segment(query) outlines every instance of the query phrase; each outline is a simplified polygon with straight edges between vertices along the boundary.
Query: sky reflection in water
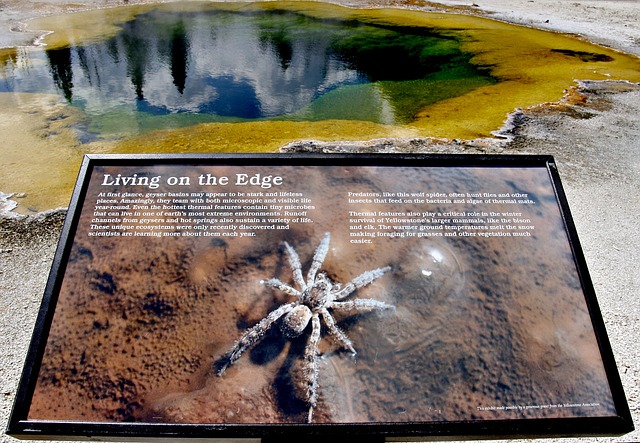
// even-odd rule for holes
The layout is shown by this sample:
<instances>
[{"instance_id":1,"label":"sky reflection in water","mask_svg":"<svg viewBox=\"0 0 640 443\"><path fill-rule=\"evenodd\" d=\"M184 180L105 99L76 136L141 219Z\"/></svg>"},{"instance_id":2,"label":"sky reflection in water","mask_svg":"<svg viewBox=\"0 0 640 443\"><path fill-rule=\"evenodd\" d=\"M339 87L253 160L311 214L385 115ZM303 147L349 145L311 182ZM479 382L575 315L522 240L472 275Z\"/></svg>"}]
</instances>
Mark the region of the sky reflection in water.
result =
<instances>
[{"instance_id":1,"label":"sky reflection in water","mask_svg":"<svg viewBox=\"0 0 640 443\"><path fill-rule=\"evenodd\" d=\"M33 49L5 63L0 88L3 92L43 92L60 94L72 105L81 107L89 117L86 130L94 136L110 138L162 128L181 127L201 122L232 122L259 119L280 119L310 121L333 119L362 120L385 124L409 123L420 108L440 100L463 94L476 87L494 82L487 72L469 63L470 55L462 53L456 40L424 28L365 23L353 20L320 19L286 10L242 11L210 10L195 12L153 10L123 24L118 34L101 42L50 50ZM449 88L448 80L464 80Z\"/></svg>"}]
</instances>

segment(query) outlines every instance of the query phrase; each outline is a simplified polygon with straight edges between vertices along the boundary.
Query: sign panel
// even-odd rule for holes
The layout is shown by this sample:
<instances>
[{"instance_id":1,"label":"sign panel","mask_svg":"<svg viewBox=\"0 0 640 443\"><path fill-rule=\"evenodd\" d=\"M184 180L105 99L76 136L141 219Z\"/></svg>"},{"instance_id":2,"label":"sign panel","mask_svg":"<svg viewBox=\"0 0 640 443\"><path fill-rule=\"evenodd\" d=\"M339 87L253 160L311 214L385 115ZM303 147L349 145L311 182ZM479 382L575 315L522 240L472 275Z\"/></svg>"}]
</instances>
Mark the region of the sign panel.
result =
<instances>
[{"instance_id":1,"label":"sign panel","mask_svg":"<svg viewBox=\"0 0 640 443\"><path fill-rule=\"evenodd\" d=\"M317 155L195 155L191 156L87 156L83 165L46 292L8 432L19 437L41 436L294 438L299 435L398 438L444 436L519 436L619 434L634 429L584 261L552 157L525 156Z\"/></svg>"}]
</instances>

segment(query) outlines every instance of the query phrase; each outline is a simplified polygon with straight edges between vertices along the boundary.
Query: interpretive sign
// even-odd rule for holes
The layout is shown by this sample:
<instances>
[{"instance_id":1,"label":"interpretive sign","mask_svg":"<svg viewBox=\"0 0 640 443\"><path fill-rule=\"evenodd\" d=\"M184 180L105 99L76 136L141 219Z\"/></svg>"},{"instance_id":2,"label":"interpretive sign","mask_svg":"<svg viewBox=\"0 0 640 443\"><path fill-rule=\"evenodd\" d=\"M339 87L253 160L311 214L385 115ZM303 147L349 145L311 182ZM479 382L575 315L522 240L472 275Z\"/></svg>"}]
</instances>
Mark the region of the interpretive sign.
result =
<instances>
[{"instance_id":1,"label":"interpretive sign","mask_svg":"<svg viewBox=\"0 0 640 443\"><path fill-rule=\"evenodd\" d=\"M370 439L620 434L634 429L593 289L552 157L543 156L307 155L239 155L88 156L83 164L43 302L7 433L20 437L193 437L226 438L366 437Z\"/></svg>"}]
</instances>

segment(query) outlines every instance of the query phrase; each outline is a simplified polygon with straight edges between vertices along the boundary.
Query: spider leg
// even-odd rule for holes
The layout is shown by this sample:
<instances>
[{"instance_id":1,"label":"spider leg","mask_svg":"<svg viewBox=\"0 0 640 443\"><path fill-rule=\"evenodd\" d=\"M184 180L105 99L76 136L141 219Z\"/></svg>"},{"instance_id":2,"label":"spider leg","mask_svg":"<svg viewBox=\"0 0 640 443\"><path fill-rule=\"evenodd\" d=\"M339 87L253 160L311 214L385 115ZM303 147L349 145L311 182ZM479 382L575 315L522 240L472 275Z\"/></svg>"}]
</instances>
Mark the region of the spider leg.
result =
<instances>
[{"instance_id":1,"label":"spider leg","mask_svg":"<svg viewBox=\"0 0 640 443\"><path fill-rule=\"evenodd\" d=\"M294 248L290 246L287 242L284 242L290 267L293 273L293 277L295 282L300 288L303 292L306 289L307 285L304 280L301 268L301 263L298 255Z\"/></svg>"},{"instance_id":2,"label":"spider leg","mask_svg":"<svg viewBox=\"0 0 640 443\"><path fill-rule=\"evenodd\" d=\"M334 310L341 311L352 311L354 310L362 312L367 312L377 310L391 309L395 309L395 306L389 304L384 302L372 299L357 299L349 301L335 302L331 306Z\"/></svg>"},{"instance_id":3,"label":"spider leg","mask_svg":"<svg viewBox=\"0 0 640 443\"><path fill-rule=\"evenodd\" d=\"M318 362L317 358L318 354L318 344L320 339L321 327L320 320L318 314L314 314L311 319L312 327L312 331L305 349L304 358L304 370L307 380L307 401L309 405L309 409L307 419L308 424L312 422L313 412L317 402L318 370Z\"/></svg>"},{"instance_id":4,"label":"spider leg","mask_svg":"<svg viewBox=\"0 0 640 443\"><path fill-rule=\"evenodd\" d=\"M238 359L239 359L243 352L255 343L261 339L273 324L278 319L292 310L299 303L293 302L281 306L271 312L257 324L244 333L240 339L236 342L223 358L224 362L218 370L218 376L222 376L226 369Z\"/></svg>"},{"instance_id":5,"label":"spider leg","mask_svg":"<svg viewBox=\"0 0 640 443\"><path fill-rule=\"evenodd\" d=\"M348 337L344 333L336 324L334 319L327 309L322 309L320 313L331 335L332 335L349 351L354 355L357 353L354 348L352 343Z\"/></svg>"},{"instance_id":6,"label":"spider leg","mask_svg":"<svg viewBox=\"0 0 640 443\"><path fill-rule=\"evenodd\" d=\"M348 283L340 290L334 294L334 300L341 300L347 297L357 289L367 285L371 283L380 277L392 268L389 266L368 271L365 272Z\"/></svg>"},{"instance_id":7,"label":"spider leg","mask_svg":"<svg viewBox=\"0 0 640 443\"><path fill-rule=\"evenodd\" d=\"M290 296L297 297L295 298L301 299L302 295L301 292L290 286L284 283L280 280L275 278L270 279L261 281L262 284L269 287L279 290Z\"/></svg>"},{"instance_id":8,"label":"spider leg","mask_svg":"<svg viewBox=\"0 0 640 443\"><path fill-rule=\"evenodd\" d=\"M307 279L308 285L313 285L315 280L316 275L318 271L322 265L327 254L329 249L330 238L330 234L331 233L327 232L316 249L314 254L312 263L310 267L307 275Z\"/></svg>"}]
</instances>

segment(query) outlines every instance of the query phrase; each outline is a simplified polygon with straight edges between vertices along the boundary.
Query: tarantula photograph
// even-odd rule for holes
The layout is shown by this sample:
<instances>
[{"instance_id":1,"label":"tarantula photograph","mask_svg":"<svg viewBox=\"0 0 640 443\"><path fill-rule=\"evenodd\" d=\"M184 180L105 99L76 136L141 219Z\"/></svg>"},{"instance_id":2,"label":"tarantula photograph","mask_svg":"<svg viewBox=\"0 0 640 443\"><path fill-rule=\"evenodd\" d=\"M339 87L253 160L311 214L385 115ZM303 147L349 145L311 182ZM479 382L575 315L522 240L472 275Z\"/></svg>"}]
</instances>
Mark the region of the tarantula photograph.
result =
<instances>
[{"instance_id":1,"label":"tarantula photograph","mask_svg":"<svg viewBox=\"0 0 640 443\"><path fill-rule=\"evenodd\" d=\"M303 382L306 386L305 399L308 406L307 422L312 422L313 414L317 402L318 390L318 346L321 336L321 324L323 323L328 333L345 349L355 355L356 351L350 339L336 324L332 312L365 312L395 309L393 305L373 299L346 299L357 290L371 283L390 270L391 266L366 271L343 286L333 282L324 272L319 272L329 250L330 234L327 231L314 253L312 262L305 278L303 274L300 259L295 249L284 241L284 246L296 288L274 278L260 282L266 286L283 292L295 300L275 309L254 326L247 330L224 356L218 369L218 375L222 376L227 368L242 356L246 350L265 336L272 326L278 321L280 330L287 338L294 338L303 334L311 323L311 331L305 347L302 363L302 371Z\"/></svg>"}]
</instances>

